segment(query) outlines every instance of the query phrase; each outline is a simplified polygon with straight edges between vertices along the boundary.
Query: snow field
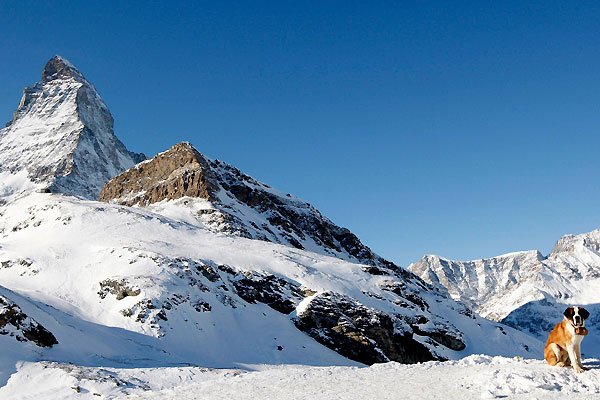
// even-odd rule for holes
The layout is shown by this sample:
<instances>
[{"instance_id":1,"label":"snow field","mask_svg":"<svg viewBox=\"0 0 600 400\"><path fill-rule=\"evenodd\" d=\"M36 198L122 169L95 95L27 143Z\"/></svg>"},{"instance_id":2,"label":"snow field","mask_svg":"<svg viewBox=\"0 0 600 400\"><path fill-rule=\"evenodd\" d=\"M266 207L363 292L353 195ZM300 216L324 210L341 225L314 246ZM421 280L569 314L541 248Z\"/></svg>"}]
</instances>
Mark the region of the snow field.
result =
<instances>
[{"instance_id":1,"label":"snow field","mask_svg":"<svg viewBox=\"0 0 600 400\"><path fill-rule=\"evenodd\" d=\"M238 399L293 399L297 400L362 399L398 400L403 399L529 399L600 399L600 360L588 360L584 363L592 369L578 375L569 368L550 367L540 360L473 355L458 361L425 363L414 365L405 365L392 362L365 367L336 367L278 366L255 365L246 370L210 369L195 367L147 368L126 369L81 367L63 364L42 362L21 364L6 386L0 389L0 398L13 400L38 399L139 399L157 400L178 399L185 400Z\"/></svg>"}]
</instances>

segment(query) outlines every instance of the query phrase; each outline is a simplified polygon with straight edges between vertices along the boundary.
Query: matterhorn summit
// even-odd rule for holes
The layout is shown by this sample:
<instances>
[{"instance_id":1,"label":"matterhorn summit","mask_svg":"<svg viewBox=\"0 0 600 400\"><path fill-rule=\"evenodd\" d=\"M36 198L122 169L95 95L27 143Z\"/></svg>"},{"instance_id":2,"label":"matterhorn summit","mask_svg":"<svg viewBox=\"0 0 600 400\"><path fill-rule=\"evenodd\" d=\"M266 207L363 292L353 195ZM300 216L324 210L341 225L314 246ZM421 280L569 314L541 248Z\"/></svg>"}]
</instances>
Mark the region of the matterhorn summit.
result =
<instances>
[{"instance_id":1,"label":"matterhorn summit","mask_svg":"<svg viewBox=\"0 0 600 400\"><path fill-rule=\"evenodd\" d=\"M113 117L97 91L73 65L60 56L55 56L43 67L42 81L24 89L23 96L11 122L0 133L0 172L4 178L0 184L0 192L5 195L14 192L21 192L30 188L85 197L95 199L104 183L109 179L144 159L143 155L129 152L113 132Z\"/></svg>"}]
</instances>

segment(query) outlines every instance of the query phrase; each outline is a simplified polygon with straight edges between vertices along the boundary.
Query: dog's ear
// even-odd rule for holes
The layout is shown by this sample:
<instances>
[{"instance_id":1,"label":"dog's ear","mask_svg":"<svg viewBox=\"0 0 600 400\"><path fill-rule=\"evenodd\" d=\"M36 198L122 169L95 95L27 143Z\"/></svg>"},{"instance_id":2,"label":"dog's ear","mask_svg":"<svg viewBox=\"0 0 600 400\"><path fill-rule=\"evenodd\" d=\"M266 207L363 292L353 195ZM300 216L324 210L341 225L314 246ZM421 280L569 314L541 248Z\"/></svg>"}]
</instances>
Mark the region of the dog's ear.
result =
<instances>
[{"instance_id":1,"label":"dog's ear","mask_svg":"<svg viewBox=\"0 0 600 400\"><path fill-rule=\"evenodd\" d=\"M568 307L564 312L563 314L566 318L571 319L574 315L574 308L572 307Z\"/></svg>"},{"instance_id":2,"label":"dog's ear","mask_svg":"<svg viewBox=\"0 0 600 400\"><path fill-rule=\"evenodd\" d=\"M590 314L585 308L579 307L579 314L583 319L587 319L588 318Z\"/></svg>"}]
</instances>

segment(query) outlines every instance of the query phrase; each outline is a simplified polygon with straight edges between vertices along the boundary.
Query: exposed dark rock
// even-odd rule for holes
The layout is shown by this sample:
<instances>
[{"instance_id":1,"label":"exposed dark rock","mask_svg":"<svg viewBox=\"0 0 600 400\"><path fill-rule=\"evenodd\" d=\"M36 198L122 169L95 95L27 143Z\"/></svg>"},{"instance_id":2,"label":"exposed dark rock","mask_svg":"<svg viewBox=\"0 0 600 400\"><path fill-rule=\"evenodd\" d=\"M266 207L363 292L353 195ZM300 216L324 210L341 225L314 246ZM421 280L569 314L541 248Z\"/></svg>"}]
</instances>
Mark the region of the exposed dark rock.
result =
<instances>
[{"instance_id":1,"label":"exposed dark rock","mask_svg":"<svg viewBox=\"0 0 600 400\"><path fill-rule=\"evenodd\" d=\"M57 55L55 56L47 62L42 73L42 82L46 83L53 80L60 79L65 79L72 78L79 81L83 81L85 80L82 74L74 67L67 61L61 57Z\"/></svg>"},{"instance_id":2,"label":"exposed dark rock","mask_svg":"<svg viewBox=\"0 0 600 400\"><path fill-rule=\"evenodd\" d=\"M193 304L194 309L198 312L208 312L212 310L212 309L209 303L203 301L199 301Z\"/></svg>"},{"instance_id":3,"label":"exposed dark rock","mask_svg":"<svg viewBox=\"0 0 600 400\"><path fill-rule=\"evenodd\" d=\"M198 271L206 278L211 282L216 282L220 280L221 280L221 278L219 274L211 267L205 264L201 264L195 263L195 266Z\"/></svg>"},{"instance_id":4,"label":"exposed dark rock","mask_svg":"<svg viewBox=\"0 0 600 400\"><path fill-rule=\"evenodd\" d=\"M107 279L99 283L101 289L98 293L101 299L104 299L108 293L115 295L117 300L121 300L129 296L136 296L141 293L140 289L127 286L127 282L123 279L119 280Z\"/></svg>"},{"instance_id":5,"label":"exposed dark rock","mask_svg":"<svg viewBox=\"0 0 600 400\"><path fill-rule=\"evenodd\" d=\"M244 272L242 278L233 282L236 293L244 300L250 303L254 303L258 302L266 304L277 311L288 314L294 310L296 306L304 297L304 292L298 285L272 275L253 272Z\"/></svg>"},{"instance_id":6,"label":"exposed dark rock","mask_svg":"<svg viewBox=\"0 0 600 400\"><path fill-rule=\"evenodd\" d=\"M428 321L426 317L422 316L418 324L410 325L415 334L429 337L438 343L453 350L458 351L464 350L466 347L462 333L457 328L446 323L442 323L438 321L434 324L427 324Z\"/></svg>"},{"instance_id":7,"label":"exposed dark rock","mask_svg":"<svg viewBox=\"0 0 600 400\"><path fill-rule=\"evenodd\" d=\"M235 275L237 274L236 270L232 267L227 265L218 265L217 267L219 270L224 272L230 275Z\"/></svg>"},{"instance_id":8,"label":"exposed dark rock","mask_svg":"<svg viewBox=\"0 0 600 400\"><path fill-rule=\"evenodd\" d=\"M32 276L36 275L39 271L36 265L34 265L32 260L28 259L23 259L19 258L12 260L6 260L0 261L0 269L4 269L13 268L17 270L16 272L21 276Z\"/></svg>"},{"instance_id":9,"label":"exposed dark rock","mask_svg":"<svg viewBox=\"0 0 600 400\"><path fill-rule=\"evenodd\" d=\"M54 335L39 323L28 316L22 311L20 307L6 297L0 296L0 334L14 336L17 341L31 341L40 347L51 347L58 343Z\"/></svg>"},{"instance_id":10,"label":"exposed dark rock","mask_svg":"<svg viewBox=\"0 0 600 400\"><path fill-rule=\"evenodd\" d=\"M399 298L398 300L406 306L411 306L411 304L404 303L407 299L413 306L415 305L424 312L430 308L427 303L423 298L419 296L418 292L414 287L409 287L406 283L397 281L387 281L381 285L381 290L389 291L397 295Z\"/></svg>"},{"instance_id":11,"label":"exposed dark rock","mask_svg":"<svg viewBox=\"0 0 600 400\"><path fill-rule=\"evenodd\" d=\"M330 292L326 292L318 295L312 299L305 309L300 312L295 320L296 326L319 342L348 358L369 365L380 362L395 361L403 363L413 363L441 359L412 337L412 332L404 331L400 328L401 324L393 317L380 311L369 308L346 296Z\"/></svg>"},{"instance_id":12,"label":"exposed dark rock","mask_svg":"<svg viewBox=\"0 0 600 400\"><path fill-rule=\"evenodd\" d=\"M389 275L389 272L383 269L373 266L364 266L362 269L363 271L372 275Z\"/></svg>"}]
</instances>

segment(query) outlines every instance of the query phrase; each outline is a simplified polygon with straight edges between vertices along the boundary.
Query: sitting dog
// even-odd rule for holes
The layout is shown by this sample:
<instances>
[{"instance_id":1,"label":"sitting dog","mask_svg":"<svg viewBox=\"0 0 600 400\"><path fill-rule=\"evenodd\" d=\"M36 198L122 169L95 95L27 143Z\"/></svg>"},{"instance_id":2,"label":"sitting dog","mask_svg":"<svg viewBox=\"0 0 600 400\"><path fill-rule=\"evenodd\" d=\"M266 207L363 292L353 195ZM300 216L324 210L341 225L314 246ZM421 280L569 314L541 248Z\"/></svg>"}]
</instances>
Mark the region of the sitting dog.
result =
<instances>
[{"instance_id":1,"label":"sitting dog","mask_svg":"<svg viewBox=\"0 0 600 400\"><path fill-rule=\"evenodd\" d=\"M549 335L544 350L544 357L548 364L552 366L565 367L571 365L577 374L589 368L583 367L581 357L581 342L588 331L585 327L585 321L589 316L589 312L582 307L568 307L564 312L564 319L556 325Z\"/></svg>"}]
</instances>

